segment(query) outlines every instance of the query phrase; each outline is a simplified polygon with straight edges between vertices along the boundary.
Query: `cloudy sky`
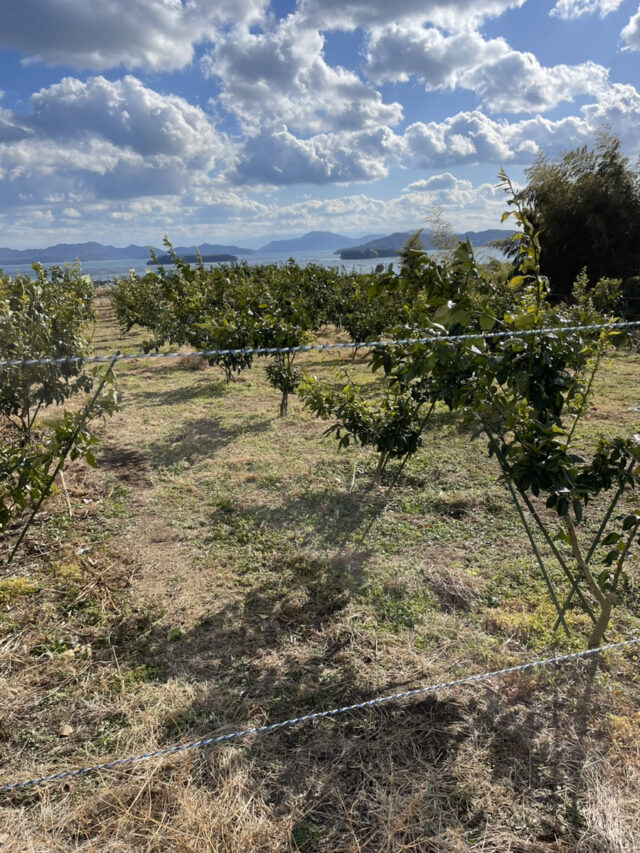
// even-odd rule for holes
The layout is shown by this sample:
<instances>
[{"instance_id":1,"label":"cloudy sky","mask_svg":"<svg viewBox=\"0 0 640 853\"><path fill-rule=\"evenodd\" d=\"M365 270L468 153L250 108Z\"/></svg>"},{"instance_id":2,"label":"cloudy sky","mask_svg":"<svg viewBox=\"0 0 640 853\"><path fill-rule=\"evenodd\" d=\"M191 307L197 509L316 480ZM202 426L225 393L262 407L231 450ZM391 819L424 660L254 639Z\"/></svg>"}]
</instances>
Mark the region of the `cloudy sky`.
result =
<instances>
[{"instance_id":1,"label":"cloudy sky","mask_svg":"<svg viewBox=\"0 0 640 853\"><path fill-rule=\"evenodd\" d=\"M354 235L417 227L438 206L458 230L497 227L504 200L494 184L501 165L518 182L538 151L551 155L593 140L594 131L605 124L621 136L626 154L640 155L640 0L296 0L0 0L0 245L18 248L92 239L117 244L158 242L165 232L175 242L230 241L255 247L269 238L323 228Z\"/></svg>"}]
</instances>

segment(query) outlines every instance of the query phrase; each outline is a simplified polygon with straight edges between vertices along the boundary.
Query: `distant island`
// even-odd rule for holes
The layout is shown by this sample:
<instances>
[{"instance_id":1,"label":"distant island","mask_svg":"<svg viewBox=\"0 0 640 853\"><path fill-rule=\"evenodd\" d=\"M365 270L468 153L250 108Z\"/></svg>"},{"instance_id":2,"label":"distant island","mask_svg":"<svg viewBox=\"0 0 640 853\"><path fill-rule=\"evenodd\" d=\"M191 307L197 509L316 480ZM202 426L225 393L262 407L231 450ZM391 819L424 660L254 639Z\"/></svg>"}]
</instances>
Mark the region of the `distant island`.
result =
<instances>
[{"instance_id":1,"label":"distant island","mask_svg":"<svg viewBox=\"0 0 640 853\"><path fill-rule=\"evenodd\" d=\"M348 249L343 249L333 254L339 254L340 258L344 260L367 259L393 257L397 257L399 250L394 248L385 248L377 249L375 248L356 247Z\"/></svg>"},{"instance_id":2,"label":"distant island","mask_svg":"<svg viewBox=\"0 0 640 853\"><path fill-rule=\"evenodd\" d=\"M177 255L189 263L195 261L197 250L206 263L231 262L257 254L295 256L301 253L332 252L343 260L394 257L414 232L395 232L386 236L370 234L355 238L328 231L313 231L298 237L271 241L257 250L231 245L203 243L197 246L177 246L174 250ZM72 262L76 259L82 262L124 260L148 261L151 247L131 244L124 248L92 242L58 244L44 248L17 250L0 247L0 267L4 264L22 264L29 265L36 262L46 265ZM468 236L473 246L482 246L492 240L508 237L513 232L497 229L459 234L461 240ZM434 249L429 232L425 230L421 234L425 249ZM162 263L171 263L165 250L153 248Z\"/></svg>"},{"instance_id":3,"label":"distant island","mask_svg":"<svg viewBox=\"0 0 640 853\"><path fill-rule=\"evenodd\" d=\"M234 263L238 261L237 256L230 254L225 253L221 254L205 254L199 256L203 263ZM173 259L171 255L167 254L162 254L155 260L151 259L147 261L147 266L162 265L169 265L173 263ZM194 253L191 254L180 254L178 255L182 261L189 264L198 262L198 256Z\"/></svg>"},{"instance_id":4,"label":"distant island","mask_svg":"<svg viewBox=\"0 0 640 853\"><path fill-rule=\"evenodd\" d=\"M66 262L72 262L76 259L82 261L139 260L149 259L150 246L130 245L124 248L92 242L71 244L59 244L41 249L14 250L9 248L0 248L0 264L30 264L36 262L44 264L58 264ZM204 243L198 246L178 246L174 250L179 257L193 256L194 260L196 249L202 256L217 255L228 255L233 256L254 254L253 250L232 245L225 245ZM153 249L158 254L165 254L163 249Z\"/></svg>"},{"instance_id":5,"label":"distant island","mask_svg":"<svg viewBox=\"0 0 640 853\"><path fill-rule=\"evenodd\" d=\"M392 234L371 240L360 245L341 248L333 253L345 260L395 257L414 232L394 232ZM471 231L456 235L459 240L469 239L472 245L478 247L486 246L492 240L506 239L514 232L501 229L488 229L483 231L475 232ZM432 241L430 232L424 230L421 235L422 245L427 250L433 250L437 248Z\"/></svg>"}]
</instances>

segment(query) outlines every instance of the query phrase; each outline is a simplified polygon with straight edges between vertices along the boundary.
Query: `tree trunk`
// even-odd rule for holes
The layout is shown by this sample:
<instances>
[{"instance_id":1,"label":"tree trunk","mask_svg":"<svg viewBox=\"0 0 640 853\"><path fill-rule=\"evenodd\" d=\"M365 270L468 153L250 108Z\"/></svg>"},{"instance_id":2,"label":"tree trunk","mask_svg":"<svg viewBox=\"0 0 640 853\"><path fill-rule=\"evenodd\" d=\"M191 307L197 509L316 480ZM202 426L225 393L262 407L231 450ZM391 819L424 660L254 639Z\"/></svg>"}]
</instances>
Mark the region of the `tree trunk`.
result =
<instances>
[{"instance_id":1,"label":"tree trunk","mask_svg":"<svg viewBox=\"0 0 640 853\"><path fill-rule=\"evenodd\" d=\"M582 555L573 523L568 513L564 517L565 523L569 537L573 554L589 589L597 601L600 608L600 612L593 630L589 639L589 648L598 648L608 627L615 599L614 595L605 594L599 587L588 567Z\"/></svg>"},{"instance_id":2,"label":"tree trunk","mask_svg":"<svg viewBox=\"0 0 640 853\"><path fill-rule=\"evenodd\" d=\"M380 454L374 477L374 487L379 488L381 484L381 479L382 473L387 456L387 452L383 450Z\"/></svg>"}]
</instances>

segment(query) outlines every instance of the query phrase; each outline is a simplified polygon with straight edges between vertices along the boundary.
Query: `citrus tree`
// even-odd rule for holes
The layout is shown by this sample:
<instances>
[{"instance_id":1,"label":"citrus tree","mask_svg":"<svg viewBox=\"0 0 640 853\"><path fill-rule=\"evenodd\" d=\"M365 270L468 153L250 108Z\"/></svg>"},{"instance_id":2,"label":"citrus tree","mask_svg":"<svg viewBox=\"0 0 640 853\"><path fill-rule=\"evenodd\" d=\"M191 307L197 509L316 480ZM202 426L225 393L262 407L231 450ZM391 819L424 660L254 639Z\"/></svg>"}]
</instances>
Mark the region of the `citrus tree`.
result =
<instances>
[{"instance_id":1,"label":"citrus tree","mask_svg":"<svg viewBox=\"0 0 640 853\"><path fill-rule=\"evenodd\" d=\"M474 366L459 348L445 340L469 322L481 328L493 321L479 301L479 294L492 289L476 266L469 243L460 244L449 261L439 262L424 253L417 233L399 253L400 268L397 272L391 267L370 278L367 291L367 303L373 306L378 321L377 332L391 338L409 340L408 344L376 347L368 357L371 368L383 372L382 392L374 399L365 399L356 383L350 382L338 389L313 377L306 377L299 392L307 407L320 418L337 420L326 432L338 438L338 447L344 447L353 442L372 447L379 455L374 481L377 486L389 459L402 459L402 466L422 446L422 434L427 427L437 402L443 399L453 406L456 391L465 375L471 382ZM425 336L442 337L442 345L426 346L418 341ZM436 359L438 370L433 369L432 359Z\"/></svg>"},{"instance_id":2,"label":"citrus tree","mask_svg":"<svg viewBox=\"0 0 640 853\"><path fill-rule=\"evenodd\" d=\"M50 406L59 406L76 394L91 390L96 377L85 371L85 360L90 351L89 329L93 316L92 304L93 288L89 277L81 274L79 265L54 266L48 271L36 263L33 278L25 275L11 276L0 272L0 358L5 361L46 360L45 364L21 364L0 366L0 533L4 533L27 508L33 507L32 515L11 552L12 559L37 510L52 489L55 477L61 471L67 458L84 458L94 466L93 447L98 442L90 427L90 421L97 416L112 413L117 402L115 389L105 386L113 378L110 370L103 377L90 401L77 411L65 411L53 418L44 416Z\"/></svg>"},{"instance_id":3,"label":"citrus tree","mask_svg":"<svg viewBox=\"0 0 640 853\"><path fill-rule=\"evenodd\" d=\"M616 333L590 304L590 322L602 324L596 332L577 330L551 334L546 329L572 325L575 316L567 307L554 305L548 300L549 282L540 272L540 239L520 195L515 192L506 174L500 174L512 208L502 219L513 216L520 229L515 272L508 282L508 297L476 281L462 310L450 316L446 331L472 336L464 341L440 340L382 351L375 355L390 381L403 385L422 382L435 399L460 413L463 421L486 439L489 455L497 459L506 485L524 527L557 613L557 624L566 627L565 611L576 602L593 622L589 646L599 646L606 631L625 576L624 571L640 526L640 516L630 513L618 518L613 514L624 493L636 485L636 466L640 456L637 436L602 437L590 452L574 452L576 430L588 407L597 370ZM538 542L540 536L565 580L564 598L555 573ZM475 279L471 249L458 247L461 266ZM602 516L590 538L585 520L597 502ZM473 336L480 329L517 334L485 338ZM397 281L411 295L418 280ZM425 299L434 321L442 307Z\"/></svg>"},{"instance_id":4,"label":"citrus tree","mask_svg":"<svg viewBox=\"0 0 640 853\"><path fill-rule=\"evenodd\" d=\"M89 277L82 275L78 264L53 267L47 272L42 265L34 264L34 278L24 275L11 276L0 271L0 354L3 360L73 359L64 363L7 367L0 367L0 418L16 435L19 445L28 445L31 441L36 421L43 408L53 404L59 405L79 391L89 391L93 379L84 371L84 359L89 351L89 324L93 319L93 287Z\"/></svg>"}]
</instances>

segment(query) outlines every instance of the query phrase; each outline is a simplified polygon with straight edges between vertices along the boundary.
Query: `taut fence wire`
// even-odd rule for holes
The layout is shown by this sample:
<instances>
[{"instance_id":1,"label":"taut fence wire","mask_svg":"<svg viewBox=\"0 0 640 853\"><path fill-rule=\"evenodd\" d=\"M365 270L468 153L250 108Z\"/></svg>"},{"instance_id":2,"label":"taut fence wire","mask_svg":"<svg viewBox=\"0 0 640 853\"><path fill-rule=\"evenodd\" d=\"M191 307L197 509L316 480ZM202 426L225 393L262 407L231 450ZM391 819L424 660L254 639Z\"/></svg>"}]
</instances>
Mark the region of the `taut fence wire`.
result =
<instances>
[{"instance_id":1,"label":"taut fence wire","mask_svg":"<svg viewBox=\"0 0 640 853\"><path fill-rule=\"evenodd\" d=\"M241 355L267 355L306 352L402 346L448 342L458 342L512 338L524 338L532 336L615 329L636 328L640 327L640 321L619 321L619 322L588 325L576 325L495 332L482 332L457 335L432 335L406 339L300 345L289 347L261 347L205 350L192 352L185 351L127 354L118 353L85 357L35 358L8 360L0 360L0 368L38 366L77 363L81 362L86 364L116 361L133 361L157 359L186 358L211 358Z\"/></svg>"},{"instance_id":2,"label":"taut fence wire","mask_svg":"<svg viewBox=\"0 0 640 853\"><path fill-rule=\"evenodd\" d=\"M499 677L594 656L606 651L618 650L640 644L640 637L635 637L627 640L587 650L534 661L497 670L477 674L446 682L437 683L336 708L312 713L271 724L246 729L182 744L170 746L150 752L27 780L0 785L0 793L38 786L45 783L56 782L105 770L113 769L145 761L248 737L252 735L267 734L292 726L327 718L333 718L348 712L375 707L405 699L413 698L437 691L480 682Z\"/></svg>"}]
</instances>

